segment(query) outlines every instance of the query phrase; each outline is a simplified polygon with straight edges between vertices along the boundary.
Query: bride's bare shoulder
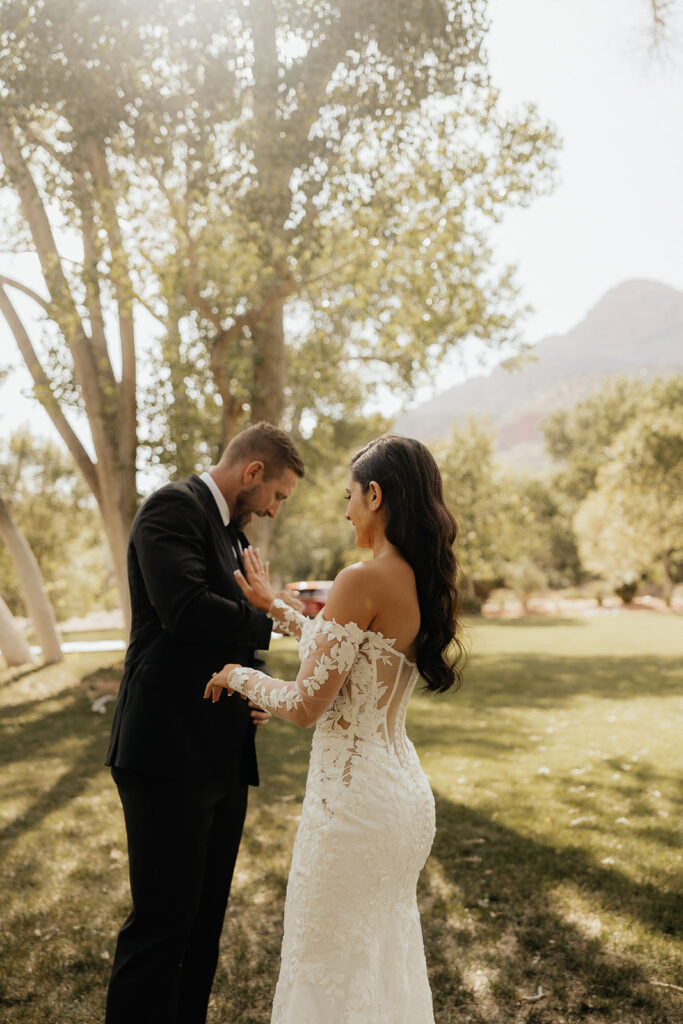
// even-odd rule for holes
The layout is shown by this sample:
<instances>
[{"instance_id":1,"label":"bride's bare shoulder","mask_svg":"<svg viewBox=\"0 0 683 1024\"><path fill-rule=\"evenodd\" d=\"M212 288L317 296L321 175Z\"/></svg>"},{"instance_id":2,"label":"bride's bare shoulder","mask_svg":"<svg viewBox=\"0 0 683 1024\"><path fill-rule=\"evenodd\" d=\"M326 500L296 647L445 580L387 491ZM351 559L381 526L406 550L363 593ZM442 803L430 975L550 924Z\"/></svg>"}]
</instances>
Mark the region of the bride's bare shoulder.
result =
<instances>
[{"instance_id":1,"label":"bride's bare shoulder","mask_svg":"<svg viewBox=\"0 0 683 1024\"><path fill-rule=\"evenodd\" d=\"M328 619L332 619L342 624L353 622L363 629L367 628L375 615L374 578L373 561L356 563L341 570L335 580L327 600L323 616Z\"/></svg>"},{"instance_id":2,"label":"bride's bare shoulder","mask_svg":"<svg viewBox=\"0 0 683 1024\"><path fill-rule=\"evenodd\" d=\"M405 560L398 556L358 562L340 571L336 578L325 607L324 617L343 624L353 621L363 629L367 629L381 611L385 613L396 605L397 609L416 603L415 579L413 571Z\"/></svg>"}]
</instances>

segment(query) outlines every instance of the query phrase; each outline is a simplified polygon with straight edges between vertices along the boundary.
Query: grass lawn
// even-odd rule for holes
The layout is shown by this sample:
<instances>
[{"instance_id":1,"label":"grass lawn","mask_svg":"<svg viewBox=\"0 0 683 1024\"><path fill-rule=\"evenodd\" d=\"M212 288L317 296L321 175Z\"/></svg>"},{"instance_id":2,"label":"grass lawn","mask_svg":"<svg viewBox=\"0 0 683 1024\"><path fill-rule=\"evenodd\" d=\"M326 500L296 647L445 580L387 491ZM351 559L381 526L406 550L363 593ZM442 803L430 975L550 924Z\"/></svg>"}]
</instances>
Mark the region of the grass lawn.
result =
<instances>
[{"instance_id":1,"label":"grass lawn","mask_svg":"<svg viewBox=\"0 0 683 1024\"><path fill-rule=\"evenodd\" d=\"M416 694L410 707L409 726L437 799L437 839L418 888L437 1024L679 1024L683 1015L683 988L680 789L683 749L683 618L636 611L575 620L533 619L470 622L471 662L462 692L439 697ZM113 704L93 714L91 702L118 678L120 653L70 655L62 666L0 673L1 872L0 1019L8 1024L94 1024L103 1020L103 1002L116 933L128 909L127 866L122 818L115 788L103 763ZM253 791L209 1019L212 1024L266 1024L277 973L286 874L303 791L311 734L276 721L260 734L261 789ZM276 641L271 662L277 672L291 675L297 660L293 641Z\"/></svg>"}]
</instances>

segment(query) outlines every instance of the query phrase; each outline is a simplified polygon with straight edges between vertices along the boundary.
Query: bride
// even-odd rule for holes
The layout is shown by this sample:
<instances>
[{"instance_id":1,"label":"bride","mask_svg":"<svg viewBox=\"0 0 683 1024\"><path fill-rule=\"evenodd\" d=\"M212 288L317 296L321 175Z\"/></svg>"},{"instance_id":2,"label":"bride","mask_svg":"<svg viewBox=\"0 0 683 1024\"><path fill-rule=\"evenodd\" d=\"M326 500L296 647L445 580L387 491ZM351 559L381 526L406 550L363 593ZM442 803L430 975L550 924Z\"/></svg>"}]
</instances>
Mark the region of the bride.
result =
<instances>
[{"instance_id":1,"label":"bride","mask_svg":"<svg viewBox=\"0 0 683 1024\"><path fill-rule=\"evenodd\" d=\"M440 472L429 450L416 440L387 434L366 445L351 461L346 518L354 525L357 546L372 550L373 558L340 571L323 611L310 621L276 598L258 552L249 548L244 554L245 576L235 575L248 601L269 613L278 628L300 638L301 667L295 682L274 679L257 670L228 664L208 682L205 695L217 701L223 691L238 692L280 717L304 727L316 724L301 820L295 842L286 899L281 967L270 1024L432 1024L434 1019L416 899L416 883L434 837L434 800L416 753L404 730L408 700L420 675L430 690L441 692L460 682L459 662L462 651L456 629L455 520L443 502Z\"/></svg>"}]
</instances>

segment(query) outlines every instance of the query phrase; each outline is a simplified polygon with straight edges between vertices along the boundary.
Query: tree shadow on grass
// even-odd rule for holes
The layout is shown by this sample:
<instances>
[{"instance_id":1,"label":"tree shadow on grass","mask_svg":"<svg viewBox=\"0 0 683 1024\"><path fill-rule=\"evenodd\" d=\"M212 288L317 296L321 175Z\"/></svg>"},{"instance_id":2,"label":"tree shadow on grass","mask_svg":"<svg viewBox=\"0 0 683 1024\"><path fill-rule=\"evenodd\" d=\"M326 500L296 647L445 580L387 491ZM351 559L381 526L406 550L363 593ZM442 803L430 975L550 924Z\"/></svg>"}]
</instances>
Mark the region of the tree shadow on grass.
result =
<instances>
[{"instance_id":1,"label":"tree shadow on grass","mask_svg":"<svg viewBox=\"0 0 683 1024\"><path fill-rule=\"evenodd\" d=\"M78 687L58 694L61 705L58 709L5 732L0 750L0 766L6 766L16 761L37 761L54 755L68 762L68 766L49 787L41 792L24 813L12 821L0 831L0 841L4 845L17 839L21 834L37 827L45 817L72 801L86 790L93 775L103 768L106 744L102 728L102 717L91 712L89 702ZM77 752L66 754L59 751L59 744L68 740L71 749L74 740L78 743ZM32 701L22 705L24 713L40 702ZM26 788L32 788L30 772L26 779ZM6 722L4 711L0 719L4 726Z\"/></svg>"},{"instance_id":2,"label":"tree shadow on grass","mask_svg":"<svg viewBox=\"0 0 683 1024\"><path fill-rule=\"evenodd\" d=\"M24 666L10 667L0 666L0 683L4 686L19 681L24 678L43 671L46 667L44 663L30 663Z\"/></svg>"},{"instance_id":3,"label":"tree shadow on grass","mask_svg":"<svg viewBox=\"0 0 683 1024\"><path fill-rule=\"evenodd\" d=\"M606 834L609 838L625 826L629 828L631 836L637 836L649 843L655 843L674 850L680 850L683 846L680 817L666 812L660 815L662 794L659 787L666 790L665 801L680 804L683 800L683 780L674 773L667 774L657 767L643 760L625 765L617 757L601 761L585 776L586 784L576 787L576 776L566 774L557 776L556 783L558 790L570 795L571 811L581 828ZM614 811L609 815L604 814L604 807L619 805L620 825L614 825Z\"/></svg>"},{"instance_id":4,"label":"tree shadow on grass","mask_svg":"<svg viewBox=\"0 0 683 1024\"><path fill-rule=\"evenodd\" d=\"M676 1005L668 995L652 987L646 969L629 955L616 953L600 932L599 911L622 913L643 922L652 932L668 937L681 933L683 901L651 883L637 883L618 870L597 865L585 850L570 845L560 849L496 823L493 818L441 796L437 800L437 834L431 861L421 887L424 906L423 924L437 1012L437 1024L527 1021L554 1023L558 1020L674 1024ZM574 890L596 910L588 922L562 908L557 891ZM521 1015L521 994L534 994L540 985L545 997ZM473 958L481 967L482 988L478 990L471 974ZM461 902L461 921L450 909ZM444 879L451 898L444 894Z\"/></svg>"},{"instance_id":5,"label":"tree shadow on grass","mask_svg":"<svg viewBox=\"0 0 683 1024\"><path fill-rule=\"evenodd\" d=\"M570 657L526 652L522 654L488 655L473 658L465 684L467 693L476 694L477 703L500 703L502 695L515 705L561 708L563 704L579 696L598 697L617 701L640 697L663 697L679 695L683 682L683 668L679 658L658 655L640 656L583 656L578 653Z\"/></svg>"}]
</instances>

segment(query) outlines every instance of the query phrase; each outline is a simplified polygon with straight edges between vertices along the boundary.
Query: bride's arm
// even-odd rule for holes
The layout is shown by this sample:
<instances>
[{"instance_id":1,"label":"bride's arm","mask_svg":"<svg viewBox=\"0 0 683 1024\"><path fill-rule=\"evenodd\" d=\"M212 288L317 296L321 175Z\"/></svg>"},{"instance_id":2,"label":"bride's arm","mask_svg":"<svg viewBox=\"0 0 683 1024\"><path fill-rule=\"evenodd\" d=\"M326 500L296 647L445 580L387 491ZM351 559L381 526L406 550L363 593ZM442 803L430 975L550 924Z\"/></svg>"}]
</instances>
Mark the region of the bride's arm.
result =
<instances>
[{"instance_id":1,"label":"bride's arm","mask_svg":"<svg viewBox=\"0 0 683 1024\"><path fill-rule=\"evenodd\" d=\"M322 616L317 621L316 630L296 679L291 682L273 678L254 669L228 664L208 682L204 697L218 700L222 690L236 691L277 716L304 727L312 726L328 708L342 687L357 656L364 633L374 614L373 602L368 597L364 573L359 572L360 566L353 566L341 571L335 580ZM263 567L257 553L251 553L249 565L245 556L245 565L250 579L258 590L257 599L265 600L266 594L264 580L267 576L267 566Z\"/></svg>"},{"instance_id":2,"label":"bride's arm","mask_svg":"<svg viewBox=\"0 0 683 1024\"><path fill-rule=\"evenodd\" d=\"M308 727L314 724L328 708L343 685L356 659L363 633L353 622L344 626L320 617L310 649L303 661L296 680L288 681L272 678L259 670L228 664L208 682L204 696L217 702L223 689L238 692L275 715L303 727Z\"/></svg>"},{"instance_id":3,"label":"bride's arm","mask_svg":"<svg viewBox=\"0 0 683 1024\"><path fill-rule=\"evenodd\" d=\"M305 624L308 620L306 616L292 606L280 596L276 596L267 611L267 615L272 619L275 626L280 632L299 638Z\"/></svg>"}]
</instances>

